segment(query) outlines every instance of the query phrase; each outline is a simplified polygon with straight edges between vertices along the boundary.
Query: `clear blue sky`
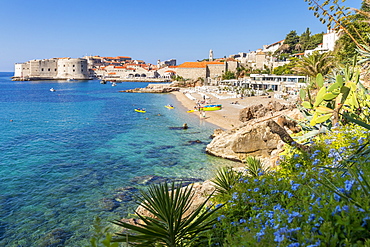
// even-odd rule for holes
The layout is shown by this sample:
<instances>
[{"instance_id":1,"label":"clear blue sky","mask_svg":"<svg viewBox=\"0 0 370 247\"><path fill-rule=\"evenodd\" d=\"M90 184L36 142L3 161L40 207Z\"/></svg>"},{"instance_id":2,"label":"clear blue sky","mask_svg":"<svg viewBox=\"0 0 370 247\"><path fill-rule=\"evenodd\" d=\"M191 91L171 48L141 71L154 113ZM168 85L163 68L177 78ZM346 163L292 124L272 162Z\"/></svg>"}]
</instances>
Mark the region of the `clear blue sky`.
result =
<instances>
[{"instance_id":1,"label":"clear blue sky","mask_svg":"<svg viewBox=\"0 0 370 247\"><path fill-rule=\"evenodd\" d=\"M296 30L299 35L308 27L315 33L326 31L326 26L320 23L318 19L313 16L313 12L308 10L308 4L302 0L259 0L255 1L247 0L215 0L211 1L195 0L176 1L150 0L133 1L123 0L62 0L0 0L0 30L1 34L0 43L0 71L14 71L14 63L24 62L34 59L41 59L57 57L81 57L85 55L116 56L128 56L151 63L156 63L157 59L164 60L175 58L178 64L188 61L195 61L208 57L209 50L212 49L216 58L260 48L264 45L269 44L282 40L292 30ZM344 5L359 8L362 0L347 0Z\"/></svg>"}]
</instances>

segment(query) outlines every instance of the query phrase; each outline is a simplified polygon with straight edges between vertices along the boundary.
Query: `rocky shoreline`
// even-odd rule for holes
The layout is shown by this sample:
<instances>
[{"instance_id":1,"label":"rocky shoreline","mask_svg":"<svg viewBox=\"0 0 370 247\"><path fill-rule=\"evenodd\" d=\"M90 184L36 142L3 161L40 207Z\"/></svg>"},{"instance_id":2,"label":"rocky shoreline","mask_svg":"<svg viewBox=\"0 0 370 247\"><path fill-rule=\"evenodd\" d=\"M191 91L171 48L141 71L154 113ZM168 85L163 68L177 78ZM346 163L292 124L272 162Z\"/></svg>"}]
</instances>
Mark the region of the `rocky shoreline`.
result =
<instances>
[{"instance_id":1,"label":"rocky shoreline","mask_svg":"<svg viewBox=\"0 0 370 247\"><path fill-rule=\"evenodd\" d=\"M119 92L134 93L168 93L173 92L180 91L180 87L176 87L171 84L149 84L147 87L143 88L138 88L126 90L119 91Z\"/></svg>"}]
</instances>

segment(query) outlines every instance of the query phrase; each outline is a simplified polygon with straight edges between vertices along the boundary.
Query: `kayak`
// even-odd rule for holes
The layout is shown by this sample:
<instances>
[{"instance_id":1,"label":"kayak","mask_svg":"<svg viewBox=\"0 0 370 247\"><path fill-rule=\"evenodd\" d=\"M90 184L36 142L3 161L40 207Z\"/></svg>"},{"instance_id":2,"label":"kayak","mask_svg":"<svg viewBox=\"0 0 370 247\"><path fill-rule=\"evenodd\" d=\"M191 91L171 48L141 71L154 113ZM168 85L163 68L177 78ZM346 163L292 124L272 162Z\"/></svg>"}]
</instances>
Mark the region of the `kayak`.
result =
<instances>
[{"instance_id":1,"label":"kayak","mask_svg":"<svg viewBox=\"0 0 370 247\"><path fill-rule=\"evenodd\" d=\"M174 106L170 105L166 105L165 107L169 109L174 109Z\"/></svg>"},{"instance_id":2,"label":"kayak","mask_svg":"<svg viewBox=\"0 0 370 247\"><path fill-rule=\"evenodd\" d=\"M216 105L206 105L202 107L200 107L200 111L213 111L220 110L222 109L222 105L220 104Z\"/></svg>"},{"instance_id":3,"label":"kayak","mask_svg":"<svg viewBox=\"0 0 370 247\"><path fill-rule=\"evenodd\" d=\"M136 112L145 113L146 113L146 110L140 109L135 109Z\"/></svg>"}]
</instances>

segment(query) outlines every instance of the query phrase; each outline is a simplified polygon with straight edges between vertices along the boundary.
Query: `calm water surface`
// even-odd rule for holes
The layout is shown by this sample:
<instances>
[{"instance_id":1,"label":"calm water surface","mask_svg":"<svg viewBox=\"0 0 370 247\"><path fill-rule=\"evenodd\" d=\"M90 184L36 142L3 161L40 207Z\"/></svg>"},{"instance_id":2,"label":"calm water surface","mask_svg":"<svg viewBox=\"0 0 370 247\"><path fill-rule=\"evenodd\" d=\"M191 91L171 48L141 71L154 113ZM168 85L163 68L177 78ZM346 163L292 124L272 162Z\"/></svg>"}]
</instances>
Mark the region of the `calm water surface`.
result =
<instances>
[{"instance_id":1,"label":"calm water surface","mask_svg":"<svg viewBox=\"0 0 370 247\"><path fill-rule=\"evenodd\" d=\"M204 153L206 145L210 142L209 138L216 126L206 123L193 114L187 114L185 109L175 99L172 94L141 94L121 93L117 91L139 87L145 87L147 83L119 83L115 88L109 84L103 85L96 81L39 81L17 82L10 81L11 73L0 73L0 120L1 124L0 147L0 246L87 246L91 233L91 225L95 216L100 216L107 225L109 220L122 218L132 211L135 206L131 199L138 189L144 189L151 183L172 180L196 181L210 178L218 166L233 163ZM186 122L190 127L188 130L170 129L181 125ZM148 113L142 114L134 111L136 107L146 108ZM165 104L172 104L176 107L173 111L165 108ZM56 92L50 92L49 88L55 88ZM193 142L200 139L201 143Z\"/></svg>"}]
</instances>

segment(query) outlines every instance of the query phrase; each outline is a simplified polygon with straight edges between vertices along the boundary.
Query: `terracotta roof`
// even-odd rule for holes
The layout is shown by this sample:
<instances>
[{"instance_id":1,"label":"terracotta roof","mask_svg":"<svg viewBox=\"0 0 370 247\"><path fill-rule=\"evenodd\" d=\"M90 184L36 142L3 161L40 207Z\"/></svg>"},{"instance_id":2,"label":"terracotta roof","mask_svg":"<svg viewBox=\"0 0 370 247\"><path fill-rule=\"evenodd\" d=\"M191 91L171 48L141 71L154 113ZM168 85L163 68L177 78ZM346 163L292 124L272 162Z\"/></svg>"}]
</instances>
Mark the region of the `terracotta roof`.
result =
<instances>
[{"instance_id":1,"label":"terracotta roof","mask_svg":"<svg viewBox=\"0 0 370 247\"><path fill-rule=\"evenodd\" d=\"M107 74L112 75L117 74L114 72L112 72Z\"/></svg>"},{"instance_id":2,"label":"terracotta roof","mask_svg":"<svg viewBox=\"0 0 370 247\"><path fill-rule=\"evenodd\" d=\"M164 72L166 73L177 73L175 71L169 70L167 71Z\"/></svg>"},{"instance_id":3,"label":"terracotta roof","mask_svg":"<svg viewBox=\"0 0 370 247\"><path fill-rule=\"evenodd\" d=\"M207 68L205 67L209 64L225 64L221 62L186 62L182 64L176 67L179 68Z\"/></svg>"}]
</instances>

